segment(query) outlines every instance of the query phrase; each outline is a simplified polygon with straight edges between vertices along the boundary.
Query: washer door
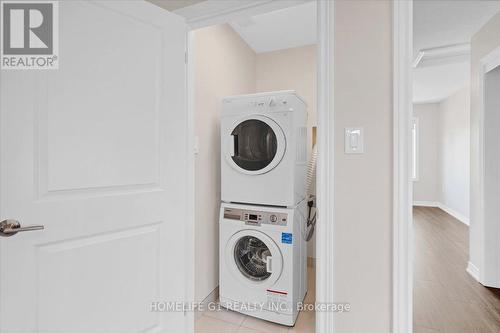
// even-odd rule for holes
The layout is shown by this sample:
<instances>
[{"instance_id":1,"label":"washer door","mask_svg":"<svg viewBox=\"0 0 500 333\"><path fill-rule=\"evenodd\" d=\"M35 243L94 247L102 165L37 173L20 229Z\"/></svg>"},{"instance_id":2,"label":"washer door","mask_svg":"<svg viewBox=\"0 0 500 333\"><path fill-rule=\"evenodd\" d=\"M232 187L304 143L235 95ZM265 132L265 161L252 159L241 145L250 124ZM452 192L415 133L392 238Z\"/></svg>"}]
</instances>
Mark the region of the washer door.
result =
<instances>
[{"instance_id":1,"label":"washer door","mask_svg":"<svg viewBox=\"0 0 500 333\"><path fill-rule=\"evenodd\" d=\"M261 232L253 230L242 230L233 235L228 242L226 248L226 263L235 278L244 284L254 286L268 287L274 284L279 278L282 272L283 264L283 258L281 252L275 242L268 236Z\"/></svg>"},{"instance_id":2,"label":"washer door","mask_svg":"<svg viewBox=\"0 0 500 333\"><path fill-rule=\"evenodd\" d=\"M253 115L240 120L233 126L228 139L226 156L229 163L237 170L246 174L262 174L270 171L279 164L284 155L286 147L286 142L284 134L278 124L271 119L267 117L259 115Z\"/></svg>"}]
</instances>

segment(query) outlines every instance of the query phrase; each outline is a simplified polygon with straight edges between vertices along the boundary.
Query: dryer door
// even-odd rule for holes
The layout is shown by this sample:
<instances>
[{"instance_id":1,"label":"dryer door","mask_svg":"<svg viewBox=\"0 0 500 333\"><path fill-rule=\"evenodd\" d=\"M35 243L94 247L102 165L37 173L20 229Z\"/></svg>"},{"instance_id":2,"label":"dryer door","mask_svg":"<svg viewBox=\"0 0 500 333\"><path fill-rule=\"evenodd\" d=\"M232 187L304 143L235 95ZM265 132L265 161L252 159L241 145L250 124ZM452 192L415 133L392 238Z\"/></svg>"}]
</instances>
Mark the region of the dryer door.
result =
<instances>
[{"instance_id":1,"label":"dryer door","mask_svg":"<svg viewBox=\"0 0 500 333\"><path fill-rule=\"evenodd\" d=\"M259 115L254 115L239 120L234 124L230 130L227 142L226 159L231 166L240 172L247 174L262 174L268 172L277 166L280 162L284 155L286 147L286 142L284 134L282 130L276 122L267 117Z\"/></svg>"},{"instance_id":2,"label":"dryer door","mask_svg":"<svg viewBox=\"0 0 500 333\"><path fill-rule=\"evenodd\" d=\"M266 288L273 285L277 281L281 275L283 267L283 258L280 249L272 239L264 233L254 230L241 230L232 236L227 244L225 256L227 266L233 274L234 277L245 285L258 286Z\"/></svg>"}]
</instances>

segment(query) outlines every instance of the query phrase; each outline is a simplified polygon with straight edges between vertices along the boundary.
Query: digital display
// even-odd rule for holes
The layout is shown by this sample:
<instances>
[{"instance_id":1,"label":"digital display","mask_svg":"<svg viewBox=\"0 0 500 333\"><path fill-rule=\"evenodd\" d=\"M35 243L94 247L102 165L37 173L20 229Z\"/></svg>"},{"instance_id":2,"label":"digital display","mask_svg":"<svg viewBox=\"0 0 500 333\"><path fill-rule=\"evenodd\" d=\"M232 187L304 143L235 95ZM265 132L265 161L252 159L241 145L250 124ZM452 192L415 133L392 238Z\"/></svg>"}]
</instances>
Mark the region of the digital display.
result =
<instances>
[{"instance_id":1,"label":"digital display","mask_svg":"<svg viewBox=\"0 0 500 333\"><path fill-rule=\"evenodd\" d=\"M259 217L255 214L249 214L249 220L257 220L258 218Z\"/></svg>"}]
</instances>

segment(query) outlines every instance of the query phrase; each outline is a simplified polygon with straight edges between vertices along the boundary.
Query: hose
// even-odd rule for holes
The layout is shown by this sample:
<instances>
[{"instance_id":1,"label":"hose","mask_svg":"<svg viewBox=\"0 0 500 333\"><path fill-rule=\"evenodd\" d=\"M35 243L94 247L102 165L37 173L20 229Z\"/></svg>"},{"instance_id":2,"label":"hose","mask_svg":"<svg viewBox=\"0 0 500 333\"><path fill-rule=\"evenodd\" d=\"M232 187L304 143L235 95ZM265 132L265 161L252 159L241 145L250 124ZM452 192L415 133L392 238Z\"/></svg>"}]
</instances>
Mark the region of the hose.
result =
<instances>
[{"instance_id":1,"label":"hose","mask_svg":"<svg viewBox=\"0 0 500 333\"><path fill-rule=\"evenodd\" d=\"M308 208L307 221L305 228L305 240L308 241L311 239L314 234L316 222L316 211L312 215L312 210L315 205L316 198L315 193L315 188L312 187L316 180L316 174L317 148L316 143L313 147L311 158L308 165L306 183L307 204Z\"/></svg>"}]
</instances>

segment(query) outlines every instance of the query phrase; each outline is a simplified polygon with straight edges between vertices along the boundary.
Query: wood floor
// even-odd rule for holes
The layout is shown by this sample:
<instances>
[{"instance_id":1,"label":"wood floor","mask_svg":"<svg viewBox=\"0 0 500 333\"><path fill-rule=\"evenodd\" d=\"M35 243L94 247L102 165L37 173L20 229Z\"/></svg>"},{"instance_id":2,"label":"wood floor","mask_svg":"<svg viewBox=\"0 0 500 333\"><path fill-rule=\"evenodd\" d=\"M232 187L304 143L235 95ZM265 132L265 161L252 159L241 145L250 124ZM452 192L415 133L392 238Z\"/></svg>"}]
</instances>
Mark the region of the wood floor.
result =
<instances>
[{"instance_id":1,"label":"wood floor","mask_svg":"<svg viewBox=\"0 0 500 333\"><path fill-rule=\"evenodd\" d=\"M468 227L438 208L414 207L414 214L415 252L414 299L414 333L448 332L453 333L487 333L500 332L500 289L486 288L474 280L466 271L468 256Z\"/></svg>"}]
</instances>

